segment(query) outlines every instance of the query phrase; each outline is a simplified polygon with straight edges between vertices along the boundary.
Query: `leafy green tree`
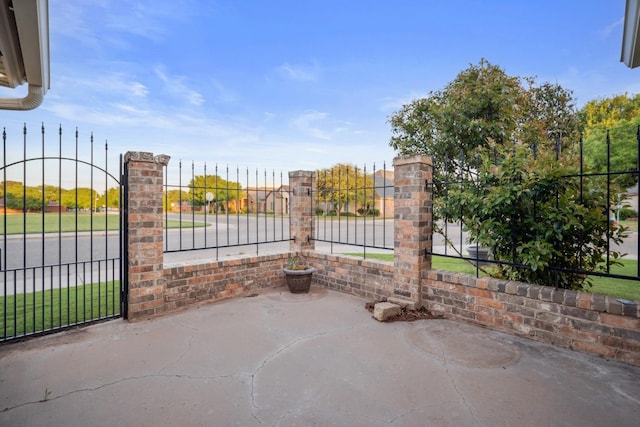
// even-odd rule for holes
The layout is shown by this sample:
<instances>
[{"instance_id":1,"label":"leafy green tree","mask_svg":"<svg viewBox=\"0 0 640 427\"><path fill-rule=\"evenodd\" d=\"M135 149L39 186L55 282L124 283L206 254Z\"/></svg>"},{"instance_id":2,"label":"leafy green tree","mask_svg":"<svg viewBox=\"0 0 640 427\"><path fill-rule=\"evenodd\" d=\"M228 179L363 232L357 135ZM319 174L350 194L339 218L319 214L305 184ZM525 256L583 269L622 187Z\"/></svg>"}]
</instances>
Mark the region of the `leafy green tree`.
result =
<instances>
[{"instance_id":1,"label":"leafy green tree","mask_svg":"<svg viewBox=\"0 0 640 427\"><path fill-rule=\"evenodd\" d=\"M602 269L607 251L607 238L619 243L625 236L624 229L608 223L611 202L599 181L565 177L579 170L577 151L572 143L578 140L579 123L571 92L558 85L546 83L538 85L532 77L522 78L509 76L500 68L483 60L463 71L441 91L434 92L405 106L390 118L393 133L390 144L400 155L427 154L433 158L435 187L433 203L434 229L438 228L438 219L462 222L468 229L471 241L489 248L494 260L517 264L513 266L498 263L491 273L496 276L546 285L557 285L566 288L579 288L585 285L585 276L575 271L595 271ZM558 268L574 270L570 273L557 273ZM620 254L612 254L613 263Z\"/></svg>"},{"instance_id":2,"label":"leafy green tree","mask_svg":"<svg viewBox=\"0 0 640 427\"><path fill-rule=\"evenodd\" d=\"M12 194L16 196L19 196L23 194L24 188L22 182L16 181L6 181L6 183L0 181L0 197L4 196L5 185L7 194Z\"/></svg>"},{"instance_id":3,"label":"leafy green tree","mask_svg":"<svg viewBox=\"0 0 640 427\"><path fill-rule=\"evenodd\" d=\"M225 180L217 175L197 175L189 182L190 196L188 200L192 201L194 206L203 206L207 204L206 193L212 193L213 197L212 202L216 208L223 207L231 200L240 200L243 194L242 187L240 183Z\"/></svg>"},{"instance_id":4,"label":"leafy green tree","mask_svg":"<svg viewBox=\"0 0 640 427\"><path fill-rule=\"evenodd\" d=\"M534 160L529 150L519 147L505 155L500 164L496 165L490 156L484 155L476 181L457 184L451 188L442 207L443 214L455 220L463 219L473 241L490 248L493 259L515 264L496 264L490 272L495 277L545 285L556 285L562 288L579 289L590 284L584 274L555 271L554 267L577 271L605 271L608 265L616 264L621 254L613 251L607 265L607 236L614 243L621 243L626 234L624 227L608 223L608 205L605 190L593 181L567 177L577 174L579 165L575 158L567 156L556 159L556 153L551 150L539 152Z\"/></svg>"},{"instance_id":5,"label":"leafy green tree","mask_svg":"<svg viewBox=\"0 0 640 427\"><path fill-rule=\"evenodd\" d=\"M11 209L22 210L40 210L42 207L42 202L40 197L35 197L29 196L23 197L23 195L18 196L11 193L7 193L5 200L5 204L7 208Z\"/></svg>"},{"instance_id":6,"label":"leafy green tree","mask_svg":"<svg viewBox=\"0 0 640 427\"><path fill-rule=\"evenodd\" d=\"M188 192L175 189L167 191L163 195L163 210L165 211L169 210L170 207L174 205L178 205L180 202L189 201L191 200L191 196L189 192Z\"/></svg>"},{"instance_id":7,"label":"leafy green tree","mask_svg":"<svg viewBox=\"0 0 640 427\"><path fill-rule=\"evenodd\" d=\"M338 163L332 167L316 171L316 200L321 203L329 203L339 216L345 207L349 206L355 210L358 206L374 205L375 195L373 179L370 175L365 175L363 171L356 166L350 164ZM352 203L357 206L351 206Z\"/></svg>"},{"instance_id":8,"label":"leafy green tree","mask_svg":"<svg viewBox=\"0 0 640 427\"><path fill-rule=\"evenodd\" d=\"M589 101L579 112L580 124L584 137L583 145L584 159L588 172L603 173L607 171L607 153L610 153L609 170L615 173L636 170L637 168L638 145L637 138L638 126L640 126L640 93L631 98L626 94L607 98ZM623 174L614 176L613 182L616 186L614 191L623 192L637 182L637 176L629 174ZM610 134L610 144L607 148L607 130Z\"/></svg>"},{"instance_id":9,"label":"leafy green tree","mask_svg":"<svg viewBox=\"0 0 640 427\"><path fill-rule=\"evenodd\" d=\"M579 114L581 129L586 139L590 138L592 132L600 130L603 131L614 128L619 121L631 121L640 116L640 94L631 97L627 94L600 99L591 100L580 109ZM631 133L636 133L634 128Z\"/></svg>"},{"instance_id":10,"label":"leafy green tree","mask_svg":"<svg viewBox=\"0 0 640 427\"><path fill-rule=\"evenodd\" d=\"M120 201L120 189L116 187L113 187L108 189L107 193L102 195L98 197L97 202L97 206L100 207L105 206L109 208L118 208Z\"/></svg>"},{"instance_id":11,"label":"leafy green tree","mask_svg":"<svg viewBox=\"0 0 640 427\"><path fill-rule=\"evenodd\" d=\"M623 119L615 122L609 130L610 144L607 148L607 131L599 127L590 130L589 135L583 142L584 162L589 172L603 173L607 171L607 153L610 152L609 167L610 172L617 172L633 171L637 169L638 147L636 132L640 123L640 115L632 119ZM614 191L623 192L637 182L637 176L633 174L620 174L613 177L612 181L616 186Z\"/></svg>"},{"instance_id":12,"label":"leafy green tree","mask_svg":"<svg viewBox=\"0 0 640 427\"><path fill-rule=\"evenodd\" d=\"M427 154L433 158L435 178L441 180L448 175L457 175L463 172L472 173L474 161L481 152L494 152L498 154L516 145L527 145L542 149L554 144L558 140L566 143L577 135L577 123L572 93L561 86L547 83L537 86L534 77L524 78L509 76L499 67L491 64L484 59L477 65L472 65L461 73L441 91L430 92L428 96L405 105L389 119L393 133L390 144L400 155Z\"/></svg>"},{"instance_id":13,"label":"leafy green tree","mask_svg":"<svg viewBox=\"0 0 640 427\"><path fill-rule=\"evenodd\" d=\"M98 197L97 191L89 188L78 188L71 190L65 190L62 194L62 199L61 204L69 209L96 209L96 201Z\"/></svg>"}]
</instances>

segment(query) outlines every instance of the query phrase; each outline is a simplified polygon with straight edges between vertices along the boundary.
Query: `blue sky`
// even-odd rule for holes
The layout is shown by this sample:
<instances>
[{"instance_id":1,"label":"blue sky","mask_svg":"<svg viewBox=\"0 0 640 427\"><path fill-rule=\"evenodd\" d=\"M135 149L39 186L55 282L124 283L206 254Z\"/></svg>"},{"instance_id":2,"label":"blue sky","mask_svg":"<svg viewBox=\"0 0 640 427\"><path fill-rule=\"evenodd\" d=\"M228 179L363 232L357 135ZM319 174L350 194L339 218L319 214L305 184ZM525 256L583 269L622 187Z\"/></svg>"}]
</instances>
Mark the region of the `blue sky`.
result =
<instances>
[{"instance_id":1,"label":"blue sky","mask_svg":"<svg viewBox=\"0 0 640 427\"><path fill-rule=\"evenodd\" d=\"M67 140L78 126L83 145L92 131L97 142L108 140L111 152L142 151L171 155L173 164L179 161L246 167L282 171L328 167L340 161L379 167L386 161L389 167L394 155L388 143L391 134L387 119L403 104L442 88L462 70L484 58L515 76L537 76L539 82L555 82L574 92L579 106L592 99L640 91L640 70L630 70L620 62L621 36L625 0L549 0L349 1L127 0L50 0L51 87L41 107L31 112L0 112L0 125L12 134L19 133L22 122L27 122L36 134L41 121L52 131L61 123ZM15 91L0 90L0 96L22 96L25 88Z\"/></svg>"}]
</instances>

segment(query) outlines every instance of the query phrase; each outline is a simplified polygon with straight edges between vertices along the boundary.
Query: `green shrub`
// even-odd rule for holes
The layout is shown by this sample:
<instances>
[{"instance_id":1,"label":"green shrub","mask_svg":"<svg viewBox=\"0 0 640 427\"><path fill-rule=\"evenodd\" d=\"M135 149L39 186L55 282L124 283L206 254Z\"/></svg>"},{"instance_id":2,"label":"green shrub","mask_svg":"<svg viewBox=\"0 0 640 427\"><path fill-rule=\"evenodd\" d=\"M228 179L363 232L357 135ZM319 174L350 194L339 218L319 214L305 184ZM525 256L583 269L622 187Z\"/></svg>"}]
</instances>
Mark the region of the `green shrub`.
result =
<instances>
[{"instance_id":1,"label":"green shrub","mask_svg":"<svg viewBox=\"0 0 640 427\"><path fill-rule=\"evenodd\" d=\"M620 221L621 220L625 220L631 218L637 218L637 212L631 208L622 208L618 213Z\"/></svg>"},{"instance_id":2,"label":"green shrub","mask_svg":"<svg viewBox=\"0 0 640 427\"><path fill-rule=\"evenodd\" d=\"M477 178L451 186L446 198L440 198L436 207L441 217L464 221L472 241L489 248L494 260L510 262L521 266L495 264L492 274L505 279L578 290L591 283L581 271L605 271L607 267L607 251L609 243L619 244L626 235L626 229L616 225L607 228L607 213L612 201L607 201L606 190L592 181L584 182L581 189L578 180L564 177L576 173L577 162L570 158L556 159L553 151L537 153L537 158L533 159L529 150L520 146L507 153L495 165L493 156L486 155L479 166ZM619 264L619 253L611 252L609 265ZM575 272L557 272L556 268L566 269Z\"/></svg>"}]
</instances>

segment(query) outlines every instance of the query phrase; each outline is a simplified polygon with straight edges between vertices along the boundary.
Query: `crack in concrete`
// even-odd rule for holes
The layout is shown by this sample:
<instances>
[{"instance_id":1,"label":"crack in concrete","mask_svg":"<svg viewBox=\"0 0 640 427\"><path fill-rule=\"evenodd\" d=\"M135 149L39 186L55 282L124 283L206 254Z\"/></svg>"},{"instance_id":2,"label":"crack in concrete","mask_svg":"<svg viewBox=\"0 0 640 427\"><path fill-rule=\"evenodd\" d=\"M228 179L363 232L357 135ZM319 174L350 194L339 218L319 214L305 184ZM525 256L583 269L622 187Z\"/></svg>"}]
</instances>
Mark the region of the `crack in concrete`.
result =
<instances>
[{"instance_id":1,"label":"crack in concrete","mask_svg":"<svg viewBox=\"0 0 640 427\"><path fill-rule=\"evenodd\" d=\"M242 377L248 377L248 375L244 373L233 373L229 374L211 377L207 376L196 376L181 374L153 374L123 378L113 382L105 383L95 387L90 387L73 390L54 397L47 397L43 399L25 402L12 406L4 408L1 412L8 412L22 407L40 403L50 402L68 397L75 394L86 392L90 392L97 391L112 386L131 381L153 378L185 378L191 380L211 380L215 381L221 379L237 376Z\"/></svg>"},{"instance_id":2,"label":"crack in concrete","mask_svg":"<svg viewBox=\"0 0 640 427\"><path fill-rule=\"evenodd\" d=\"M265 358L259 367L250 375L251 381L250 394L251 400L251 404L255 410L251 414L254 419L261 424L264 424L257 416L254 412L260 409L256 403L255 396L255 381L256 377L265 366L270 361L297 344L304 341L326 335L330 332L326 331L298 338L287 344Z\"/></svg>"},{"instance_id":3,"label":"crack in concrete","mask_svg":"<svg viewBox=\"0 0 640 427\"><path fill-rule=\"evenodd\" d=\"M162 372L170 366L174 364L178 364L192 349L193 336L189 335L187 338L187 343L186 347L176 359L167 363L161 368L157 372ZM175 323L181 326L196 332L200 331L196 328L176 320Z\"/></svg>"},{"instance_id":4,"label":"crack in concrete","mask_svg":"<svg viewBox=\"0 0 640 427\"><path fill-rule=\"evenodd\" d=\"M446 350L441 348L442 359L445 369L445 374L450 381L454 390L462 400L463 404L467 409L474 422L475 425L481 425L479 421L475 416L474 412L472 408L461 391L459 389L453 377L449 371L449 366L446 354Z\"/></svg>"}]
</instances>

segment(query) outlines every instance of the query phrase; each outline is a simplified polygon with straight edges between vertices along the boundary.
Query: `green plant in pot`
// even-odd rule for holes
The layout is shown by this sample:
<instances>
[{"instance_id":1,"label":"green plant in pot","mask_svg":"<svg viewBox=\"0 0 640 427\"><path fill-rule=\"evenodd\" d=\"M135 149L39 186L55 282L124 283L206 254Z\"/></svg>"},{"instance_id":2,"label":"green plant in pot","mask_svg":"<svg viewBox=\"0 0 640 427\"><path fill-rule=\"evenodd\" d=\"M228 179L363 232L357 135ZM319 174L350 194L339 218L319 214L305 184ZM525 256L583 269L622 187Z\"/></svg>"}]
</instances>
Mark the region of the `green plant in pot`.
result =
<instances>
[{"instance_id":1,"label":"green plant in pot","mask_svg":"<svg viewBox=\"0 0 640 427\"><path fill-rule=\"evenodd\" d=\"M307 293L310 288L313 273L315 272L315 269L307 263L300 257L296 255L289 258L283 270L286 278L287 284L291 293Z\"/></svg>"}]
</instances>

